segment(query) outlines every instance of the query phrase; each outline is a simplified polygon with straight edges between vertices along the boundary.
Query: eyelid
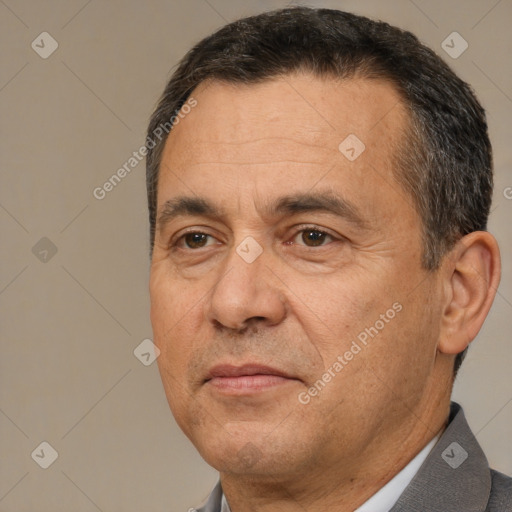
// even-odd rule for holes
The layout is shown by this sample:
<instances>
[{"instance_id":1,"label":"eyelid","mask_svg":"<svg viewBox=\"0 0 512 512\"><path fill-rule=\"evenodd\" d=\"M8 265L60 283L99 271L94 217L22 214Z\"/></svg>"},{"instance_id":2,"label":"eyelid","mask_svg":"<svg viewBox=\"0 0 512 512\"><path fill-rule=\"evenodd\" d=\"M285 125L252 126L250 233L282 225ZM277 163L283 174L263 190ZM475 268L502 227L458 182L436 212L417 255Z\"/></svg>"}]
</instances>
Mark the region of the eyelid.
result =
<instances>
[{"instance_id":1,"label":"eyelid","mask_svg":"<svg viewBox=\"0 0 512 512\"><path fill-rule=\"evenodd\" d=\"M210 233L208 229L203 226L193 226L188 228L184 228L184 230L181 230L176 234L171 237L168 243L168 249L178 248L182 248L177 245L182 241L183 241L186 235L195 233L199 234L203 234L211 238L218 240L218 238ZM186 248L193 251L195 249Z\"/></svg>"},{"instance_id":2,"label":"eyelid","mask_svg":"<svg viewBox=\"0 0 512 512\"><path fill-rule=\"evenodd\" d=\"M325 234L329 236L334 240L342 240L345 238L340 235L326 228L313 224L301 224L293 227L294 231L293 236L289 239L294 239L299 233L306 231L317 231L321 233Z\"/></svg>"}]
</instances>

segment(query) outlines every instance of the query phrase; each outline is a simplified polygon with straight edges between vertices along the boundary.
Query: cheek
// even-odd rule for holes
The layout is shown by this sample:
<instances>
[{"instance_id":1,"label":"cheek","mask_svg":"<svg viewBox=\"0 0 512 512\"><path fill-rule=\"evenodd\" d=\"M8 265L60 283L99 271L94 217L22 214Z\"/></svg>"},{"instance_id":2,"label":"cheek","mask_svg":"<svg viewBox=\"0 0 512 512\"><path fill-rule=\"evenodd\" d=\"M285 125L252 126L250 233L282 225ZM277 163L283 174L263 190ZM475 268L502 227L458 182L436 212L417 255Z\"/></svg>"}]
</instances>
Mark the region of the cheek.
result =
<instances>
[{"instance_id":1,"label":"cheek","mask_svg":"<svg viewBox=\"0 0 512 512\"><path fill-rule=\"evenodd\" d=\"M311 375L310 386L320 378L334 382L321 392L321 399L338 401L341 397L353 402L359 394L357 401L371 400L387 393L385 388L381 389L383 380L393 389L406 377L410 378L417 362L411 360L420 341L418 337L417 312L411 311L397 283L388 276L373 273L370 280L367 274L353 270L336 279L329 275L325 280L297 281L294 290L299 300L295 300L294 310L308 341L321 358L322 368L317 367ZM332 378L324 372L329 370L337 376ZM350 397L346 397L347 389L351 390ZM408 361L404 372L404 360Z\"/></svg>"},{"instance_id":2,"label":"cheek","mask_svg":"<svg viewBox=\"0 0 512 512\"><path fill-rule=\"evenodd\" d=\"M180 427L186 431L187 426L191 421L187 399L189 395L187 372L189 363L197 349L194 345L195 333L194 325L197 325L197 308L201 307L200 294L197 299L190 287L182 287L161 264L152 268L150 280L151 320L153 330L154 342L160 351L157 361L158 367L168 403L173 414Z\"/></svg>"},{"instance_id":3,"label":"cheek","mask_svg":"<svg viewBox=\"0 0 512 512\"><path fill-rule=\"evenodd\" d=\"M174 373L180 373L184 370L186 362L193 347L189 339L193 339L197 320L198 311L201 307L201 294L196 292L191 286L185 286L177 280L161 264L152 268L150 278L151 320L154 337L154 342L160 350L159 365Z\"/></svg>"},{"instance_id":4,"label":"cheek","mask_svg":"<svg viewBox=\"0 0 512 512\"><path fill-rule=\"evenodd\" d=\"M309 280L296 279L293 290L299 300L295 300L295 310L300 322L312 341L318 344L320 349L336 353L344 349L346 344L350 344L350 340L363 330L373 318L377 319L381 309L391 308L392 301L382 294L382 290L369 289L362 279L358 278L354 271L351 275L327 276L320 280L316 277Z\"/></svg>"},{"instance_id":5,"label":"cheek","mask_svg":"<svg viewBox=\"0 0 512 512\"><path fill-rule=\"evenodd\" d=\"M410 288L394 295L398 298L393 304L399 304L400 311L395 311L394 316L382 325L374 320L380 319L380 313L386 315L386 310L378 311L379 315L368 322L380 331L375 336L367 338L368 342L364 349L364 365L368 371L366 378L367 382L372 383L381 395L388 394L389 402L395 402L397 407L402 403L412 409L423 394L435 360L436 352L436 314L429 307L426 293L411 294Z\"/></svg>"}]
</instances>

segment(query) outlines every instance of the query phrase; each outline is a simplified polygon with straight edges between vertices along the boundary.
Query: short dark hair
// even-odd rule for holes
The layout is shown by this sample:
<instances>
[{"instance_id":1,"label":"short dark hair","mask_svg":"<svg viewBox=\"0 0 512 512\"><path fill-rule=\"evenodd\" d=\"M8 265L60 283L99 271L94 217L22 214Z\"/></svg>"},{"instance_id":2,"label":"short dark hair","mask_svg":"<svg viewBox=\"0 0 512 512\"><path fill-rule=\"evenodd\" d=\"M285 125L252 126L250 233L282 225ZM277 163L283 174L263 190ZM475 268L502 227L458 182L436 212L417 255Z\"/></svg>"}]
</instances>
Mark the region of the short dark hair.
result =
<instances>
[{"instance_id":1,"label":"short dark hair","mask_svg":"<svg viewBox=\"0 0 512 512\"><path fill-rule=\"evenodd\" d=\"M440 57L424 45L412 34L383 22L337 10L296 7L259 14L230 23L198 43L181 60L168 83L149 124L147 139L147 187L150 227L151 249L154 244L159 166L166 137L154 137L162 125L170 128L181 109L196 87L205 81L252 84L297 72L308 72L320 77L329 76L338 79L362 78L386 80L395 86L410 116L410 122L396 156L394 177L409 195L422 221L424 250L421 264L428 270L437 270L444 254L463 236L474 231L485 230L492 199L492 153L484 111L468 84L461 80ZM455 374L462 361L465 351L456 357Z\"/></svg>"}]
</instances>

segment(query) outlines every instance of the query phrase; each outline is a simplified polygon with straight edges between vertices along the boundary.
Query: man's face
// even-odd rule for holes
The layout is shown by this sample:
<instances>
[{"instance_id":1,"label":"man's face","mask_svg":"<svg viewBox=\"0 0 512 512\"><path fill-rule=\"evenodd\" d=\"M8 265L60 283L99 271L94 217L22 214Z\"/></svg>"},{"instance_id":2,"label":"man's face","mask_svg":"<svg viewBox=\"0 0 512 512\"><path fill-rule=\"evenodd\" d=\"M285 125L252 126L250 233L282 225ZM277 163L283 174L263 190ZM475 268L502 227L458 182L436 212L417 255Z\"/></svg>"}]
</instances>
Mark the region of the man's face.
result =
<instances>
[{"instance_id":1,"label":"man's face","mask_svg":"<svg viewBox=\"0 0 512 512\"><path fill-rule=\"evenodd\" d=\"M178 423L206 460L222 472L288 477L342 463L349 467L359 461L402 429L410 429L412 419L433 385L431 376L439 333L440 287L435 274L428 274L421 268L421 223L410 198L393 178L393 164L408 125L405 110L394 88L385 82L364 80L336 81L296 75L252 85L203 84L192 94L198 104L176 125L167 141L162 160L158 188L157 228L150 278L151 314L155 341L161 352L158 362L169 404Z\"/></svg>"}]
</instances>

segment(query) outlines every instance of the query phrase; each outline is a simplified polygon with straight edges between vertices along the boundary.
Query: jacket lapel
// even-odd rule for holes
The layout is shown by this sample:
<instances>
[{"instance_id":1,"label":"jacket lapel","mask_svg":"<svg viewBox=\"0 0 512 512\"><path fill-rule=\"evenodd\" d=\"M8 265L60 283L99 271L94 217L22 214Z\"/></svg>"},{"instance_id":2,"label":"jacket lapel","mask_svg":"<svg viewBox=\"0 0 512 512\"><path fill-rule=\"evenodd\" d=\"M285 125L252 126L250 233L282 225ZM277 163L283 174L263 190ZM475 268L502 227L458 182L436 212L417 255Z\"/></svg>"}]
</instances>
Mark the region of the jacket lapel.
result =
<instances>
[{"instance_id":1,"label":"jacket lapel","mask_svg":"<svg viewBox=\"0 0 512 512\"><path fill-rule=\"evenodd\" d=\"M491 477L487 460L475 437L470 430L461 407L453 401L451 405L450 423L416 475L401 496L390 512L450 512L484 512L489 499L491 487Z\"/></svg>"}]
</instances>

